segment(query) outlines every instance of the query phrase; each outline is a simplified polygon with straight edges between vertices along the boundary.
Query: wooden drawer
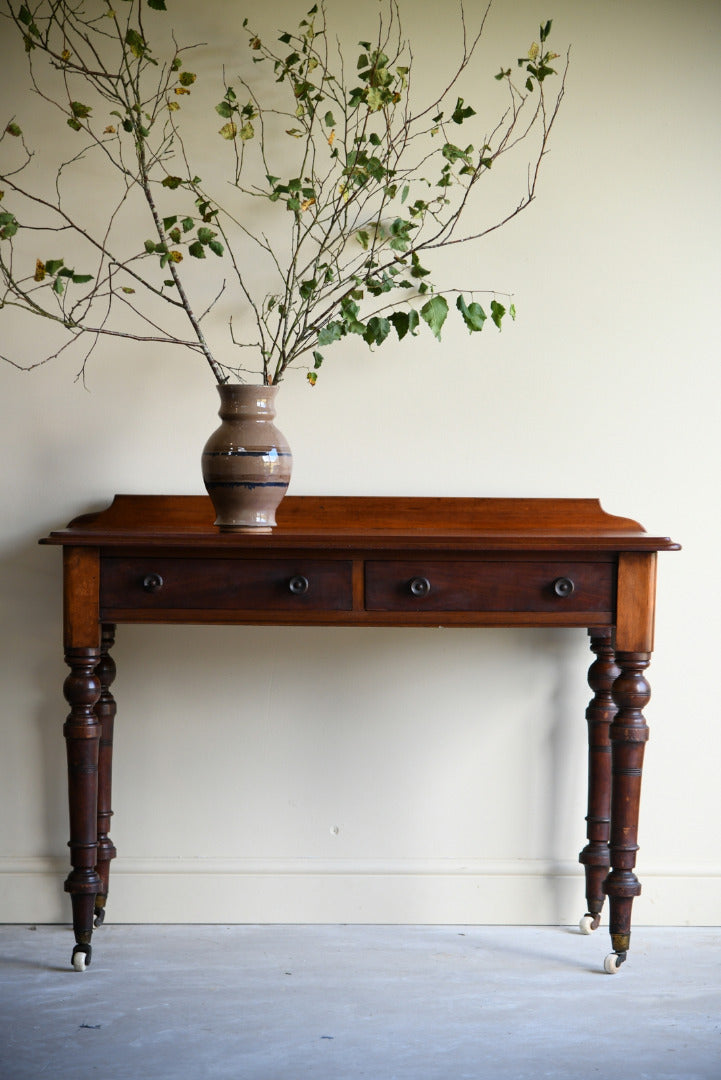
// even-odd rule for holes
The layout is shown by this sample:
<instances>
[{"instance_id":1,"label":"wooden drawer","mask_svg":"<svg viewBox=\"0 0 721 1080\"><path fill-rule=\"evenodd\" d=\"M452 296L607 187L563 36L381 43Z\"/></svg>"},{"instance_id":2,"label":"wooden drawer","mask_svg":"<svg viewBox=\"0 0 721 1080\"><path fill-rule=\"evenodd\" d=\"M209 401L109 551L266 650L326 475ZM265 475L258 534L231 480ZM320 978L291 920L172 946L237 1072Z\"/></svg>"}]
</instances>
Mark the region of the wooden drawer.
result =
<instances>
[{"instance_id":1,"label":"wooden drawer","mask_svg":"<svg viewBox=\"0 0 721 1080\"><path fill-rule=\"evenodd\" d=\"M553 561L422 561L416 562L370 561L366 563L365 576L366 611L548 612L612 612L615 608L615 563L602 561L577 562Z\"/></svg>"},{"instance_id":2,"label":"wooden drawer","mask_svg":"<svg viewBox=\"0 0 721 1080\"><path fill-rule=\"evenodd\" d=\"M352 577L350 561L302 559L159 558L149 557L104 557L101 564L100 603L102 610L205 610L238 611L349 610L352 605Z\"/></svg>"}]
</instances>

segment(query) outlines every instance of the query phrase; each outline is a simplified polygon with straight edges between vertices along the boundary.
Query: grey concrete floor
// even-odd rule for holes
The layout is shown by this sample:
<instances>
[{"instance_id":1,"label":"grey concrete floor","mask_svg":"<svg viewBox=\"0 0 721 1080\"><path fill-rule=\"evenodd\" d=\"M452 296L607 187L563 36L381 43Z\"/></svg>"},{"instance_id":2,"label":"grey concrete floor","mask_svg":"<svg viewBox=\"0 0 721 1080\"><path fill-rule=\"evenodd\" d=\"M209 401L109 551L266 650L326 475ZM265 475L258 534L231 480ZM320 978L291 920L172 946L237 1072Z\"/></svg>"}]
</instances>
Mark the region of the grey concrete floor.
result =
<instances>
[{"instance_id":1,"label":"grey concrete floor","mask_svg":"<svg viewBox=\"0 0 721 1080\"><path fill-rule=\"evenodd\" d=\"M406 926L106 926L95 932L93 962L84 974L69 968L72 934L64 927L0 926L0 1077L4 1080L87 1080L420 1080L719 1080L721 1076L721 929L634 929L630 958L615 976L601 971L609 940L604 927L588 938L569 928Z\"/></svg>"}]
</instances>

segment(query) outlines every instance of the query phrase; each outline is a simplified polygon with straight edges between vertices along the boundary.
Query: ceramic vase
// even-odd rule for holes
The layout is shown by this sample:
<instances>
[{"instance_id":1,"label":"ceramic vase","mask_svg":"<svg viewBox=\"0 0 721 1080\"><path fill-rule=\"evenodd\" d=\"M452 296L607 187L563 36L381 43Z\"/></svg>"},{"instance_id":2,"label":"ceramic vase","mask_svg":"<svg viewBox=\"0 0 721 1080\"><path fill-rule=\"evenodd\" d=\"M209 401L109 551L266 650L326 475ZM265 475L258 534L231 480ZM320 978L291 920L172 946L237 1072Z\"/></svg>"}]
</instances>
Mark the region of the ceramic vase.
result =
<instances>
[{"instance_id":1,"label":"ceramic vase","mask_svg":"<svg viewBox=\"0 0 721 1080\"><path fill-rule=\"evenodd\" d=\"M274 423L277 386L226 383L219 386L221 424L206 442L202 457L203 479L217 515L215 523L221 530L269 531L276 525L275 512L286 492L291 477L292 457L289 445Z\"/></svg>"}]
</instances>

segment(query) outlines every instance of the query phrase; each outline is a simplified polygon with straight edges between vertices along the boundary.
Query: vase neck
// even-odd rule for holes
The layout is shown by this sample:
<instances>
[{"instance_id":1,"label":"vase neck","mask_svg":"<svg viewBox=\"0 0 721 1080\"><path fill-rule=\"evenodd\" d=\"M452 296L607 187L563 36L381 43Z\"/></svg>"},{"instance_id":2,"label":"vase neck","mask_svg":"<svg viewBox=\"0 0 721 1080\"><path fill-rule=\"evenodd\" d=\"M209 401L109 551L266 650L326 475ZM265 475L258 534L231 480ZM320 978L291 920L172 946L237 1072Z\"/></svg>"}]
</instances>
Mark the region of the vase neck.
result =
<instances>
[{"instance_id":1,"label":"vase neck","mask_svg":"<svg viewBox=\"0 0 721 1080\"><path fill-rule=\"evenodd\" d=\"M276 414L275 402L278 387L274 386L230 383L217 385L220 398L219 416L223 419L250 419L271 421Z\"/></svg>"}]
</instances>

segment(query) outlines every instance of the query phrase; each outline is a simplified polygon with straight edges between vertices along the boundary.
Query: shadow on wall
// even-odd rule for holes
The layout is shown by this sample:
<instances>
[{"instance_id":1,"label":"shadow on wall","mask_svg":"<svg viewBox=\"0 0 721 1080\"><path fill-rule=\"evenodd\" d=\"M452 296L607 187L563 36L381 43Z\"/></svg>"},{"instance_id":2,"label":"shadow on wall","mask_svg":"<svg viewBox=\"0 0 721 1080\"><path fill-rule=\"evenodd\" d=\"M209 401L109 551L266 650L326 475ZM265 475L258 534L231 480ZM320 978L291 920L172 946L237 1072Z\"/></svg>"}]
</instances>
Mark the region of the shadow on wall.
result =
<instances>
[{"instance_id":1,"label":"shadow on wall","mask_svg":"<svg viewBox=\"0 0 721 1080\"><path fill-rule=\"evenodd\" d=\"M119 626L116 646L118 718L116 737L115 839L144 845L122 854L246 858L441 859L574 861L585 842L585 778L586 636L584 631L518 630L409 630L358 628L217 628ZM499 672L516 671L512 685Z\"/></svg>"}]
</instances>

